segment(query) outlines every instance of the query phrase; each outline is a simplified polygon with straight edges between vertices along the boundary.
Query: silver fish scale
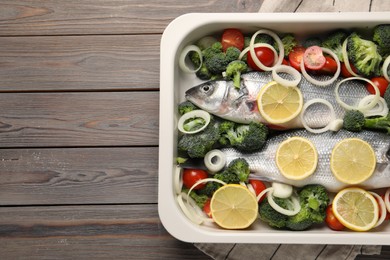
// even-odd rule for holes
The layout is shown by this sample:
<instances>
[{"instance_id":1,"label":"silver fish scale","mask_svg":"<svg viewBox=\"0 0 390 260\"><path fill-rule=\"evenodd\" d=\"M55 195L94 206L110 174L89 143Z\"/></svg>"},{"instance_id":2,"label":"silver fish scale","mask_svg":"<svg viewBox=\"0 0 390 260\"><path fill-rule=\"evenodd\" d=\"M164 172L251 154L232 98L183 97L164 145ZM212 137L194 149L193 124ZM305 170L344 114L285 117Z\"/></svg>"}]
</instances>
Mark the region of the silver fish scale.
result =
<instances>
[{"instance_id":1,"label":"silver fish scale","mask_svg":"<svg viewBox=\"0 0 390 260\"><path fill-rule=\"evenodd\" d=\"M345 110L336 100L335 95L335 86L343 79L340 78L330 85L322 87L314 85L302 77L302 78L298 86L303 94L304 103L315 98L319 98L324 99L331 103L334 109L336 118L343 118ZM342 84L339 88L339 93L340 99L348 105L356 107L361 99L369 94L365 87L365 81L351 80ZM313 128L325 127L330 121L330 110L324 105L320 103L316 103L310 106L309 106L304 115L304 119L309 126ZM273 80L271 72L250 72L242 75L243 86L247 87L250 93L258 93L263 85ZM315 79L322 81L330 79L330 76L319 76ZM283 77L287 77L282 74L279 74Z\"/></svg>"},{"instance_id":2,"label":"silver fish scale","mask_svg":"<svg viewBox=\"0 0 390 260\"><path fill-rule=\"evenodd\" d=\"M337 180L333 175L330 168L330 157L333 147L342 139L354 137L360 138L368 142L373 148L376 154L377 162L377 167L372 177L363 183L363 187L371 189L389 187L390 185L390 169L389 160L386 155L390 147L390 137L384 133L380 133L369 131L365 131L358 133L354 133L342 130L336 133L328 132L321 134L312 134L305 130L293 130L271 137L268 141L264 148L260 152L248 154L241 153L232 148L221 149L226 156L228 165L234 158L244 158L248 161L251 171L260 177L260 179L285 183L299 187L309 184L320 184L325 186L330 192L336 192L347 186L343 183ZM298 181L290 180L284 177L279 171L276 165L275 158L277 148L280 143L288 138L294 136L299 136L307 138L312 141L316 148L318 153L318 164L315 172L306 179Z\"/></svg>"}]
</instances>

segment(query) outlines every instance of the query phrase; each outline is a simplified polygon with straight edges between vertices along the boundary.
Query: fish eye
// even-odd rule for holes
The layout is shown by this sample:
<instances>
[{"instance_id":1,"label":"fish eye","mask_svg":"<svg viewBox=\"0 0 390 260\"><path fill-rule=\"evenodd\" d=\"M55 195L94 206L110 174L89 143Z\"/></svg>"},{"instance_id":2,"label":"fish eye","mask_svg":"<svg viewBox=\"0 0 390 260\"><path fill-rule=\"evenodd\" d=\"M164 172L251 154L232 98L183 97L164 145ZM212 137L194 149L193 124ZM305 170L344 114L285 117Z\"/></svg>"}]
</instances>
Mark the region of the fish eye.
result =
<instances>
[{"instance_id":1,"label":"fish eye","mask_svg":"<svg viewBox=\"0 0 390 260\"><path fill-rule=\"evenodd\" d=\"M210 86L206 85L202 87L202 91L206 93L209 92L210 88Z\"/></svg>"}]
</instances>

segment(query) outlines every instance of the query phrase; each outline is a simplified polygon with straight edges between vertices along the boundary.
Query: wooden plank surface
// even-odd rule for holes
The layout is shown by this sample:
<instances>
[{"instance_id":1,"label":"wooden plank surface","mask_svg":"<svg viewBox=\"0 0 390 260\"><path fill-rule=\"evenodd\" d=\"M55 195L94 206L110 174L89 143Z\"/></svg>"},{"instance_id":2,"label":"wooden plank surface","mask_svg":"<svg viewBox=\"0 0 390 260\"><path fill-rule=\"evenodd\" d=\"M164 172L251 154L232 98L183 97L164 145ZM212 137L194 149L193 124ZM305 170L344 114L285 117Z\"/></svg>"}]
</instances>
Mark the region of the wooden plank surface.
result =
<instances>
[{"instance_id":1,"label":"wooden plank surface","mask_svg":"<svg viewBox=\"0 0 390 260\"><path fill-rule=\"evenodd\" d=\"M169 23L175 18L183 14L191 12L258 12L261 1L250 1L200 0L195 2L190 0L173 1L167 0L105 0L69 0L65 1L61 0L37 0L33 1L23 0L10 0L6 1L1 1L0 6L1 13L0 18L0 35L65 35L106 34L142 34L161 33Z\"/></svg>"},{"instance_id":2,"label":"wooden plank surface","mask_svg":"<svg viewBox=\"0 0 390 260\"><path fill-rule=\"evenodd\" d=\"M0 117L0 147L25 147L110 146L158 145L158 114L159 92L87 92L71 93L66 93L1 93L0 98L0 103L2 107Z\"/></svg>"},{"instance_id":3,"label":"wooden plank surface","mask_svg":"<svg viewBox=\"0 0 390 260\"><path fill-rule=\"evenodd\" d=\"M157 199L158 173L158 147L129 148L124 146L115 148L75 148L61 149L57 148L45 149L0 149L0 205L71 205L94 204L113 204L156 203Z\"/></svg>"},{"instance_id":4,"label":"wooden plank surface","mask_svg":"<svg viewBox=\"0 0 390 260\"><path fill-rule=\"evenodd\" d=\"M64 36L52 37L48 36L26 37L0 37L0 92L33 91L60 91L65 90L69 91L116 90L133 90L148 89L155 90L159 88L159 53L160 35L127 35L115 36L100 35L96 36Z\"/></svg>"}]
</instances>

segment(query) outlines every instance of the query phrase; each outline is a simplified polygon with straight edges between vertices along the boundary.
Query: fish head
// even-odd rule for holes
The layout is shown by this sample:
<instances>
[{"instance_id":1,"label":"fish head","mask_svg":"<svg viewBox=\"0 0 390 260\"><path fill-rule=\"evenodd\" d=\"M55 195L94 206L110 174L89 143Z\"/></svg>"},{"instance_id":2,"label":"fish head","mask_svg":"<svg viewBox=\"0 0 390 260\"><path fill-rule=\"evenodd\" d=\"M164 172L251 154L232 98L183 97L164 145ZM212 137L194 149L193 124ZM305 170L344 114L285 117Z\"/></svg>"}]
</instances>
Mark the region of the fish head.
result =
<instances>
[{"instance_id":1,"label":"fish head","mask_svg":"<svg viewBox=\"0 0 390 260\"><path fill-rule=\"evenodd\" d=\"M228 85L226 81L220 80L212 80L193 87L185 92L185 98L192 103L198 107L209 112L215 112L219 110L225 99L228 92Z\"/></svg>"}]
</instances>

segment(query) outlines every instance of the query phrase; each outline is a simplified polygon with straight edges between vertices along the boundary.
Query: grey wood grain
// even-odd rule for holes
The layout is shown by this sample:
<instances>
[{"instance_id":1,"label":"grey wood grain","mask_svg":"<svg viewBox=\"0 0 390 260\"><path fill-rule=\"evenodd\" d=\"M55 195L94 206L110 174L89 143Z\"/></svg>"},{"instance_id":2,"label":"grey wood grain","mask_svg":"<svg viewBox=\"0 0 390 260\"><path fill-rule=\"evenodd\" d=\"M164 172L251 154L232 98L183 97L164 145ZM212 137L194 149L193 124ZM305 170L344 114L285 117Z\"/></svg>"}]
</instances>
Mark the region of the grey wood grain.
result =
<instances>
[{"instance_id":1,"label":"grey wood grain","mask_svg":"<svg viewBox=\"0 0 390 260\"><path fill-rule=\"evenodd\" d=\"M133 90L148 89L155 90L159 88L159 53L160 35L125 35L117 36L64 36L52 37L48 36L42 37L0 37L0 92L45 91L60 91L65 90L69 91L116 90Z\"/></svg>"},{"instance_id":2,"label":"grey wood grain","mask_svg":"<svg viewBox=\"0 0 390 260\"><path fill-rule=\"evenodd\" d=\"M158 144L158 118L159 92L84 92L81 93L0 93L1 112L0 117L0 147L33 147L118 146L131 146L138 145L149 146Z\"/></svg>"},{"instance_id":3,"label":"grey wood grain","mask_svg":"<svg viewBox=\"0 0 390 260\"><path fill-rule=\"evenodd\" d=\"M0 149L0 205L59 205L104 204L157 203L158 169L158 147L143 147L137 148L117 147L115 148L75 148L61 149L57 148L47 149Z\"/></svg>"},{"instance_id":4,"label":"grey wood grain","mask_svg":"<svg viewBox=\"0 0 390 260\"><path fill-rule=\"evenodd\" d=\"M183 14L191 12L257 12L260 6L261 1L249 0L201 0L196 2L189 0L176 1L164 0L108 0L104 1L86 0L70 0L66 1L58 0L52 0L48 1L40 0L33 1L23 0L10 0L0 2L0 35L65 35L106 34L140 34L161 33L170 22L175 18Z\"/></svg>"}]
</instances>

